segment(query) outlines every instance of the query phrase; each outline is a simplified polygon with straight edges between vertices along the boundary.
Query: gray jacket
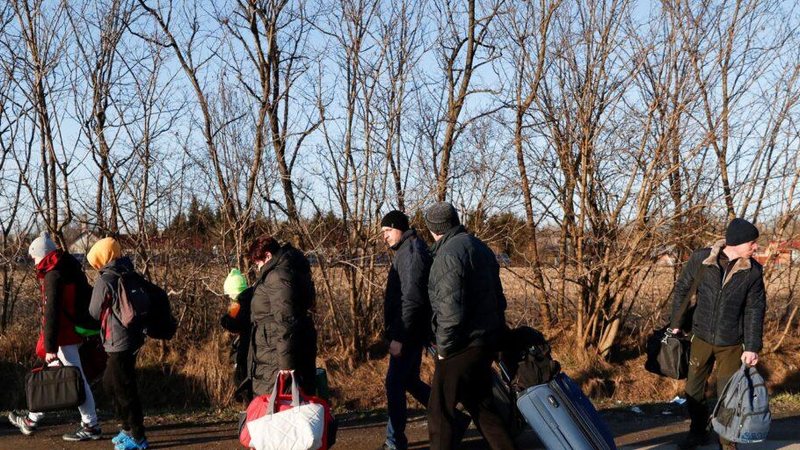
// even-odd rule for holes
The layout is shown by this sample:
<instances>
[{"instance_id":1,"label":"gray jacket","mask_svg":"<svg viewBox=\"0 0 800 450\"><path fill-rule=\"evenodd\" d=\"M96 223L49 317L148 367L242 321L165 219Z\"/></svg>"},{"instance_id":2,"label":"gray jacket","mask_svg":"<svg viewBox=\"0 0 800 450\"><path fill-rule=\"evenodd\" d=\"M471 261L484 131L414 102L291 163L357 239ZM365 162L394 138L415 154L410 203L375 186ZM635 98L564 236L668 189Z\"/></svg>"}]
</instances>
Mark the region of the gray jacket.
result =
<instances>
[{"instance_id":1,"label":"gray jacket","mask_svg":"<svg viewBox=\"0 0 800 450\"><path fill-rule=\"evenodd\" d=\"M105 351L109 353L120 352L129 350L135 351L144 343L144 333L140 330L126 329L112 311L113 302L118 298L118 282L119 274L135 270L132 261L127 257L122 257L110 262L99 271L100 275L95 282L89 307L89 314L101 322L101 335Z\"/></svg>"},{"instance_id":2,"label":"gray jacket","mask_svg":"<svg viewBox=\"0 0 800 450\"><path fill-rule=\"evenodd\" d=\"M433 313L432 323L439 356L447 357L472 346L496 346L505 328L505 315L506 303L499 275L499 265L493 252L479 239L467 233L461 225L450 230L431 248L434 258L430 271L428 290Z\"/></svg>"}]
</instances>

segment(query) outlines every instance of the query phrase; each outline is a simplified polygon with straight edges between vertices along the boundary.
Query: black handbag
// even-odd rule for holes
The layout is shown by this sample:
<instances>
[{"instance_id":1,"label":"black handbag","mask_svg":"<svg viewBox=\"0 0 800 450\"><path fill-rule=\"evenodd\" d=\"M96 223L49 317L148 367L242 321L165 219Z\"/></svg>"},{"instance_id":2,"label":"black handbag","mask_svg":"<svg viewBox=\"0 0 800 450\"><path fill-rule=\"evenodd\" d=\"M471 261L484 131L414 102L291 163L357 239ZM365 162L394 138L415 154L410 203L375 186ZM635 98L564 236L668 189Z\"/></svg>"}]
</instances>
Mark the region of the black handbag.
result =
<instances>
[{"instance_id":1,"label":"black handbag","mask_svg":"<svg viewBox=\"0 0 800 450\"><path fill-rule=\"evenodd\" d=\"M688 374L690 348L691 343L689 338L676 336L668 329L661 329L652 334L648 339L647 344L647 359L645 365L646 370L655 374L679 380L687 378Z\"/></svg>"},{"instance_id":2,"label":"black handbag","mask_svg":"<svg viewBox=\"0 0 800 450\"><path fill-rule=\"evenodd\" d=\"M46 412L76 407L84 403L86 394L83 380L80 369L74 366L66 366L60 361L59 365L40 367L34 369L26 378L26 395L29 412Z\"/></svg>"}]
</instances>

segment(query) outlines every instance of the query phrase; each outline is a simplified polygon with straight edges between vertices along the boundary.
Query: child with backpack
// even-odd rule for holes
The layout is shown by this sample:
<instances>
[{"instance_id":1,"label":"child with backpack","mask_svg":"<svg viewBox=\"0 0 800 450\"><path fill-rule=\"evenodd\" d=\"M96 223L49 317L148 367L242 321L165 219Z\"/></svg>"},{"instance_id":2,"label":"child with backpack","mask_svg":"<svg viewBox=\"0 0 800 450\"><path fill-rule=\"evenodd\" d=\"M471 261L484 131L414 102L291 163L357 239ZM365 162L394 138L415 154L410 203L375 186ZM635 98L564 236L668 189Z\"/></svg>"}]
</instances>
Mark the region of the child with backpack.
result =
<instances>
[{"instance_id":1,"label":"child with backpack","mask_svg":"<svg viewBox=\"0 0 800 450\"><path fill-rule=\"evenodd\" d=\"M95 283L89 309L92 316L101 321L101 332L104 348L108 355L107 365L103 381L105 390L112 399L117 419L121 420L122 428L117 436L112 439L116 450L137 450L149 448L145 433L142 409L137 389L135 368L137 354L144 341L143 331L134 327L125 327L115 309L115 303L119 301L121 296L119 278L134 271L133 263L128 257L122 257L121 245L113 238L109 237L100 240L92 247L87 255L87 260L100 274Z\"/></svg>"},{"instance_id":2,"label":"child with backpack","mask_svg":"<svg viewBox=\"0 0 800 450\"><path fill-rule=\"evenodd\" d=\"M32 242L29 248L29 255L34 259L37 277L41 283L42 303L42 329L37 343L36 354L49 365L62 364L79 368L84 382L85 400L78 408L81 416L81 425L75 432L62 435L64 441L98 440L101 436L93 395L83 370L79 350L84 338L76 331L81 310L87 308L86 300L91 289L79 262L70 254L58 249L47 233L43 233ZM12 411L8 416L9 421L25 435L34 434L39 422L44 413Z\"/></svg>"}]
</instances>

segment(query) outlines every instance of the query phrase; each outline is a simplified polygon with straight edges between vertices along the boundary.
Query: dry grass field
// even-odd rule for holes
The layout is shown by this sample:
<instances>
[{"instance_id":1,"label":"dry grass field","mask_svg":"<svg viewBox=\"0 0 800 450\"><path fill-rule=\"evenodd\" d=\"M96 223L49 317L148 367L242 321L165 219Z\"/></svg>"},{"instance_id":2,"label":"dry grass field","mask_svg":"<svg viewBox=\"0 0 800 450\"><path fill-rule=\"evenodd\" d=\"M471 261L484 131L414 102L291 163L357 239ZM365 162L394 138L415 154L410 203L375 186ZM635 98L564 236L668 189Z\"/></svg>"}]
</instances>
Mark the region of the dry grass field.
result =
<instances>
[{"instance_id":1,"label":"dry grass field","mask_svg":"<svg viewBox=\"0 0 800 450\"><path fill-rule=\"evenodd\" d=\"M179 335L171 342L148 341L140 357L140 382L145 404L152 408L210 407L216 409L236 406L231 399L233 389L230 344L233 337L218 327L218 317L225 312L228 301L218 294L227 269L205 267L203 271L190 271L184 279L169 284L181 323ZM657 377L644 370L644 339L653 329L666 323L668 315L666 301L672 288L673 272L672 268L659 268L649 274L631 298L635 298L622 336L609 362L601 360L590 350L577 349L572 340L572 324L566 319L545 332L553 346L553 353L567 373L579 382L590 396L600 403L665 402L682 392L683 383ZM327 369L336 407L340 411L367 410L386 406L383 385L388 360L383 352L371 352L365 360L357 363L328 339L320 340L318 365ZM769 282L769 308L765 334L765 346L760 369L766 376L774 395L800 393L800 335L794 324L778 352L770 352L784 328L787 313L794 301L796 273L789 283L785 273ZM0 337L0 375L7 389L0 390L0 410L21 406L24 375L35 362L32 355L38 328L38 306L31 278L18 302L14 322ZM508 320L512 326L523 324L538 327L538 310L525 268L512 268L501 271L505 292L509 303ZM321 336L330 336L331 321L326 299L321 299L318 306L318 326ZM432 375L432 361L425 356L423 371L425 377ZM557 287L556 271L546 273L548 277ZM344 289L338 285L336 293L343 295ZM568 302L559 306L570 310Z\"/></svg>"}]
</instances>

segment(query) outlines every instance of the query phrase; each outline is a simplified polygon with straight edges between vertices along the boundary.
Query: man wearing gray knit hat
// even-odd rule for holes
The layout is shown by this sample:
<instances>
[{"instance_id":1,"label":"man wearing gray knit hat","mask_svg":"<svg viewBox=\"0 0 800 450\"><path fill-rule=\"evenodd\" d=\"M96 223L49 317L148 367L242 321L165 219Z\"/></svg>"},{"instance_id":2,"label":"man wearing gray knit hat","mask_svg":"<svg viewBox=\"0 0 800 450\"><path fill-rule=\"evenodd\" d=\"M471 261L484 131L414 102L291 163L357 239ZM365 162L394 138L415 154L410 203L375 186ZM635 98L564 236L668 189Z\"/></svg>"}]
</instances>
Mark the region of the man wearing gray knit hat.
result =
<instances>
[{"instance_id":1,"label":"man wearing gray knit hat","mask_svg":"<svg viewBox=\"0 0 800 450\"><path fill-rule=\"evenodd\" d=\"M482 241L466 232L453 205L446 202L438 202L428 208L424 215L427 226L436 242L431 248L434 257L428 281L428 292L433 313L432 324L438 356L431 387L431 394L428 406L428 423L431 450L447 450L459 447L456 405L460 402L468 411L492 449L515 449L507 427L491 404L491 366L501 333L505 326L506 303L499 275L499 267L494 254Z\"/></svg>"},{"instance_id":2,"label":"man wearing gray knit hat","mask_svg":"<svg viewBox=\"0 0 800 450\"><path fill-rule=\"evenodd\" d=\"M708 426L709 413L705 396L707 380L713 369L716 373L716 389L719 397L728 380L743 365L756 366L762 346L762 335L766 298L762 267L752 256L758 248L756 241L759 235L757 227L744 219L736 218L729 223L724 237L710 247L695 251L685 265L673 290L671 326L673 333L680 334L691 325L692 337L689 368L685 389L688 410L691 421L689 432L678 447L682 449L692 449L707 443L711 436ZM720 437L720 448L733 450L737 445ZM688 312L692 296L696 298L696 309L690 318Z\"/></svg>"}]
</instances>

